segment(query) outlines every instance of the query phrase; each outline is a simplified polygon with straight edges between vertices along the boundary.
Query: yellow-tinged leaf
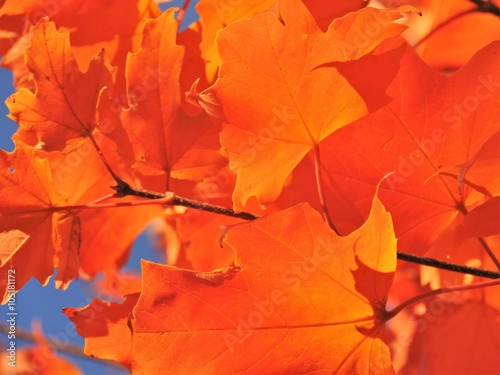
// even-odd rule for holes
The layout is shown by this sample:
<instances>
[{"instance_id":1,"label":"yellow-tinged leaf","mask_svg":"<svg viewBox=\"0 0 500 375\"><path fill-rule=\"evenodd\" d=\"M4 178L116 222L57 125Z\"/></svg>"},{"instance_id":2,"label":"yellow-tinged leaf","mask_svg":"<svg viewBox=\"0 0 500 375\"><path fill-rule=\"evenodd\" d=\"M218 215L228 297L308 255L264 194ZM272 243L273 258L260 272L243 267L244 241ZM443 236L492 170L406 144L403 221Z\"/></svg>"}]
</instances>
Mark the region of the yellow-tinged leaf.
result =
<instances>
[{"instance_id":1,"label":"yellow-tinged leaf","mask_svg":"<svg viewBox=\"0 0 500 375\"><path fill-rule=\"evenodd\" d=\"M169 373L173 374L294 373L393 373L385 330L385 304L396 266L396 245L391 218L378 199L374 198L371 215L363 226L346 237L338 237L323 221L320 215L305 203L248 223L238 224L230 228L223 243L236 252L235 265L212 272L189 271L143 261L143 291L133 312L132 354L146 374Z\"/></svg>"}]
</instances>

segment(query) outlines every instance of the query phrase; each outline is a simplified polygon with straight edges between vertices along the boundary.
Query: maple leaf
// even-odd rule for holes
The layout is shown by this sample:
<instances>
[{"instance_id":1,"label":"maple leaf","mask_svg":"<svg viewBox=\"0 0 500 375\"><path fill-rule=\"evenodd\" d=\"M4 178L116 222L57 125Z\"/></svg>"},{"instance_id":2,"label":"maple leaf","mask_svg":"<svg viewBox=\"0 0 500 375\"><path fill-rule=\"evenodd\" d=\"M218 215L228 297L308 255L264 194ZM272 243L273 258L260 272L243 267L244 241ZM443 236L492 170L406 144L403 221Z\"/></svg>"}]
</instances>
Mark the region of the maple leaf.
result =
<instances>
[{"instance_id":1,"label":"maple leaf","mask_svg":"<svg viewBox=\"0 0 500 375\"><path fill-rule=\"evenodd\" d=\"M79 258L80 274L86 277L93 277L100 272L104 272L109 275L114 273L126 263L134 240L151 220L163 215L163 210L159 205L137 206L131 206L112 209L108 208L99 208L79 210L77 214L79 221L81 241L79 251ZM71 205L85 205L110 194L110 188L115 182L102 162L89 139L84 139L78 148L66 154L55 152L46 155L50 165L53 183L58 192L64 192L69 196L68 200ZM107 138L95 133L100 149L108 156L107 160L114 170L124 178L132 181L135 176L123 168L123 161L111 150L115 145ZM139 201L138 197L126 197L106 200L108 204Z\"/></svg>"},{"instance_id":2,"label":"maple leaf","mask_svg":"<svg viewBox=\"0 0 500 375\"><path fill-rule=\"evenodd\" d=\"M205 91L204 95L214 95L222 107L226 121L221 134L221 143L227 149L231 169L238 174L233 198L235 211L241 210L250 196L256 196L263 205L277 198L286 179L303 157L329 134L368 113L367 105L362 97L336 68L317 66L334 61L347 61L358 59L372 51L383 40L400 34L405 27L393 23L407 8L397 11L381 11L369 8L335 19L326 34L322 32L303 4L299 0L279 1L279 7L257 15L249 20L234 23L218 33L217 42L222 62L218 80L213 87ZM379 32L373 37L367 37L363 31L367 24L378 24Z\"/></svg>"},{"instance_id":3,"label":"maple leaf","mask_svg":"<svg viewBox=\"0 0 500 375\"><path fill-rule=\"evenodd\" d=\"M60 27L61 31L71 31L71 41L73 50L78 63L85 68L92 57L102 48L109 54L112 65L124 70L127 56L129 52L134 52L140 47L141 32L145 22L149 19L157 17L162 13L154 0L132 0L103 2L98 0L87 1L83 4L74 0L67 7L66 14L63 10L54 17L54 22Z\"/></svg>"},{"instance_id":4,"label":"maple leaf","mask_svg":"<svg viewBox=\"0 0 500 375\"><path fill-rule=\"evenodd\" d=\"M497 104L500 91L496 88L500 80L499 53L500 43L495 42L479 52L467 65L450 77L443 76L430 69L409 47L401 61L400 71L387 93L395 99L387 106L332 135L321 144L323 169L327 188L340 191L343 196L355 204L361 212L366 212L375 187L381 177L390 172L395 171L381 186L381 199L393 217L400 249L422 254L429 249L430 244L459 216L464 216L464 207L470 209L484 201L484 195L469 189L459 196L456 179L438 175L440 167L455 166L467 162L498 129L499 113ZM327 199L331 212L338 212L336 202ZM442 248L442 256L446 257L449 248Z\"/></svg>"},{"instance_id":5,"label":"maple leaf","mask_svg":"<svg viewBox=\"0 0 500 375\"><path fill-rule=\"evenodd\" d=\"M90 135L96 126L95 118L97 105L101 89L105 86L111 87L113 83L113 69L109 66L103 50L92 60L86 74L80 71L71 51L68 34L62 34L58 33L53 22L43 19L31 30L30 46L26 51L26 65L33 75L37 87L35 94L26 89L22 89L8 99L6 103L10 111L9 117L17 122L22 129L36 133L38 140L42 143L45 150L63 150L69 145L69 141Z\"/></svg>"},{"instance_id":6,"label":"maple leaf","mask_svg":"<svg viewBox=\"0 0 500 375\"><path fill-rule=\"evenodd\" d=\"M87 355L115 361L120 363L135 374L141 374L141 369L131 355L131 332L128 324L129 316L139 297L139 293L127 295L123 304L102 301L95 299L88 305L82 308L64 308L63 312L75 325L79 334L85 338L85 344L84 353Z\"/></svg>"},{"instance_id":7,"label":"maple leaf","mask_svg":"<svg viewBox=\"0 0 500 375\"><path fill-rule=\"evenodd\" d=\"M0 273L2 277L0 284L0 293L4 304L13 289L9 289L8 278L9 270L15 269L16 291L20 290L30 278L35 277L44 285L48 282L49 277L53 274L55 265L59 266L58 279L62 286L66 285L67 280L76 277L78 270L71 258L78 253L79 243L78 239L79 229L72 226L74 218L52 211L54 207L67 205L66 197L57 192L52 182L48 161L35 156L33 149L17 142L15 152L11 154L0 151L0 179L1 183L0 194L0 236L2 240L2 245ZM30 216L9 216L20 211L33 211ZM65 243L61 240L62 236L68 239ZM27 264L26 259L31 260Z\"/></svg>"},{"instance_id":8,"label":"maple leaf","mask_svg":"<svg viewBox=\"0 0 500 375\"><path fill-rule=\"evenodd\" d=\"M226 164L225 158L219 153L218 128L203 112L194 117L185 115L180 107L181 99L179 81L184 52L184 48L175 44L177 33L177 23L174 18L174 10L167 10L156 20L147 21L145 25L141 49L135 54L130 55L127 64L127 75L128 95L130 108L122 112L122 125L129 135L135 151L135 167L141 174L167 174L167 186L170 177L182 179L201 179L203 175Z\"/></svg>"},{"instance_id":9,"label":"maple leaf","mask_svg":"<svg viewBox=\"0 0 500 375\"><path fill-rule=\"evenodd\" d=\"M83 4L77 0L69 0L48 4L32 1L15 1L9 0L0 11L0 25L5 31L4 47L0 47L3 56L2 66L12 70L15 77L15 86L18 90L22 87L34 89L32 81L24 65L24 48L29 45L29 29L41 18L45 16L51 19L61 32L69 32L71 36L72 49L76 60L81 69L87 70L90 61L100 50L105 49L113 65L119 68L116 91L122 93L125 84L123 74L126 57L129 51L133 52L139 47L141 29L145 20L156 17L160 14L160 10L153 0L100 1L96 0L89 0Z\"/></svg>"},{"instance_id":10,"label":"maple leaf","mask_svg":"<svg viewBox=\"0 0 500 375\"><path fill-rule=\"evenodd\" d=\"M330 170L332 166L328 158L329 153L335 151L322 145L330 138L326 138L319 146L320 164L315 159L315 155L310 153L299 163L288 178L279 197L275 203L283 209L307 200L318 212L323 210L315 184L305 184L304 181L322 180L324 192L327 202L335 208L329 211L329 215L339 234L348 234L361 225L366 218L366 213L361 210L357 201L349 198L354 191L344 192L336 182L330 178L319 179L316 168L319 166L321 172ZM402 39L397 38L392 40L385 41L375 49L372 53L354 61L327 64L339 70L342 74L363 98L366 98L366 102L370 111L374 111L386 105L391 99L372 89L372 84L387 87L396 77L386 73L399 71L400 60L407 50ZM345 142L349 144L354 140L346 136ZM356 155L356 147L351 146L350 150ZM365 171L371 176L371 172L368 167ZM370 66L369 70L362 67ZM382 174L377 177L382 178Z\"/></svg>"},{"instance_id":11,"label":"maple leaf","mask_svg":"<svg viewBox=\"0 0 500 375\"><path fill-rule=\"evenodd\" d=\"M45 284L57 267L56 287L64 289L73 278L106 274L97 291L123 304L95 300L87 307L64 309L85 340L85 354L119 362L135 374L180 373L393 373L393 366L404 373L493 372L499 367L499 339L494 335L500 324L499 286L474 289L473 275L405 264L396 265L396 232L400 249L488 270L500 268L499 91L500 41L492 42L455 74L447 77L432 70L424 61L440 67L455 68L480 47L497 38L499 24L484 14L472 14L444 27L418 48L423 60L400 37L412 7L384 10L368 8L365 0L327 2L287 0L275 2L200 0L201 20L179 35L173 9L161 14L152 0L38 2L34 0L0 0L0 65L13 69L17 85L30 88L14 94L8 103L12 118L19 122L14 153L0 152L0 292L5 303L12 296L11 271L16 273L16 290L32 277ZM172 267L143 261L144 279L117 273L128 258L133 241L153 217L168 223L163 248ZM195 207L234 214L201 202L244 210L250 219L266 206L266 217L244 223L185 206L168 208L130 196L113 196L109 187L122 180L131 182L131 189L168 190L184 203L193 196ZM79 373L73 366L59 360L34 327L37 348L19 351L17 372L43 364L42 373ZM403 33L413 40L473 3L461 0L443 3L415 0L429 20L420 30ZM404 310L404 319L386 332L387 320L425 292L442 285L462 292L442 295ZM221 62L220 76L213 86L197 94L197 88L211 85ZM31 24L46 12L49 17L30 30ZM221 154L221 142L230 160L232 172ZM224 248L220 249L219 226L223 226ZM400 306L387 313L386 304ZM387 303L389 288L396 289ZM322 210L328 224L317 213Z\"/></svg>"},{"instance_id":12,"label":"maple leaf","mask_svg":"<svg viewBox=\"0 0 500 375\"><path fill-rule=\"evenodd\" d=\"M368 222L347 237L339 237L324 223L319 214L305 203L248 223L235 225L229 229L223 242L236 252L235 265L222 270L211 272L188 271L143 261L143 285L148 285L147 292L142 293L134 310L132 345L133 356L144 369L145 374L167 371L174 373L291 373L326 372L343 373L392 372L389 351L385 341L384 314L386 301L396 264L396 244L390 216L376 197ZM152 348L164 347L160 354Z\"/></svg>"},{"instance_id":13,"label":"maple leaf","mask_svg":"<svg viewBox=\"0 0 500 375\"><path fill-rule=\"evenodd\" d=\"M54 268L58 268L55 284L57 288L65 289L71 280L81 275L92 277L101 272L113 273L126 262L132 242L150 220L162 214L162 209L158 206L129 207L128 212L133 215L132 219L119 210L100 209L84 210L80 209L91 200L101 197L109 192L111 178L87 139L87 150L93 151L80 160L79 165L72 164L69 176L59 166L67 156L75 163L74 154L65 155L53 153L46 159L38 157L33 148L16 141L16 150L10 154L2 151L0 155L1 170L0 175L0 235L2 246L0 273L5 276L0 284L0 292L4 301L10 292L7 275L10 269L16 269L16 291L21 289L30 278L36 278L42 285L46 285L50 276L54 273ZM69 207L61 211L62 206ZM28 257L30 262L26 263Z\"/></svg>"},{"instance_id":14,"label":"maple leaf","mask_svg":"<svg viewBox=\"0 0 500 375\"><path fill-rule=\"evenodd\" d=\"M24 49L29 43L29 31L26 26L26 17L25 13L28 7L34 5L11 0L4 3L0 9L0 54L2 57L1 66L12 70L14 78L14 85L18 88L31 86L28 82L33 83L30 77L24 61Z\"/></svg>"},{"instance_id":15,"label":"maple leaf","mask_svg":"<svg viewBox=\"0 0 500 375\"><path fill-rule=\"evenodd\" d=\"M202 26L202 40L200 46L203 52L202 55L206 62L206 76L209 82L213 82L220 64L220 58L216 48L215 38L217 32L230 24L253 16L269 9L276 1L255 1L257 0L234 2L228 3L227 1L215 0L201 0L196 4L196 9L200 16L200 22ZM345 2L336 2L320 3L308 0L302 1L316 21L321 29L326 30L333 19L341 17L350 12L358 10L367 5L366 1L360 0Z\"/></svg>"},{"instance_id":16,"label":"maple leaf","mask_svg":"<svg viewBox=\"0 0 500 375\"><path fill-rule=\"evenodd\" d=\"M223 0L200 0L196 5L196 10L200 16L201 32L201 39L200 48L202 52L202 56L206 62L205 72L208 82L213 82L220 64L220 60L215 43L215 39L217 32L233 22L247 18L264 11L268 9L274 4L275 0L251 0L229 3Z\"/></svg>"}]
</instances>

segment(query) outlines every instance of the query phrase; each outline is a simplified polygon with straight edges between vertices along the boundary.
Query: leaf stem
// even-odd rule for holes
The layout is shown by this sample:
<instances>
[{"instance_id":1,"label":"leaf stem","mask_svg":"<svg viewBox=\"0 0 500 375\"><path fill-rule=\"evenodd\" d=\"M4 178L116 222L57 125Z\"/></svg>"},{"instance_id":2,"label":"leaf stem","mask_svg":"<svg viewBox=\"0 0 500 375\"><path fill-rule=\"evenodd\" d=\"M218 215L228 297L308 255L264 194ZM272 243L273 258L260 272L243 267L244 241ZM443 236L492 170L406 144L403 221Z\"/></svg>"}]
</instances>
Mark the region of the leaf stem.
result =
<instances>
[{"instance_id":1,"label":"leaf stem","mask_svg":"<svg viewBox=\"0 0 500 375\"><path fill-rule=\"evenodd\" d=\"M500 285L500 279L497 280L487 281L466 285L461 285L449 287L445 287L433 290L419 295L411 298L389 311L384 314L384 317L388 320L392 318L404 309L411 305L433 296L451 292L469 290L480 288L490 287L491 286Z\"/></svg>"},{"instance_id":2,"label":"leaf stem","mask_svg":"<svg viewBox=\"0 0 500 375\"><path fill-rule=\"evenodd\" d=\"M327 206L323 188L320 153L319 145L315 145L313 149L314 157L314 165L316 181L318 195L322 209L324 218L329 227L334 230L338 234L339 234L332 221L329 214L328 206Z\"/></svg>"},{"instance_id":3,"label":"leaf stem","mask_svg":"<svg viewBox=\"0 0 500 375\"><path fill-rule=\"evenodd\" d=\"M119 184L121 180L112 169L108 163L101 150L94 137L92 133L89 133L85 135L89 138L98 154L101 160L106 168L113 178Z\"/></svg>"},{"instance_id":4,"label":"leaf stem","mask_svg":"<svg viewBox=\"0 0 500 375\"><path fill-rule=\"evenodd\" d=\"M500 262L491 249L484 239L484 238L479 237L478 240L481 244L484 249L497 268L499 271L500 269Z\"/></svg>"},{"instance_id":5,"label":"leaf stem","mask_svg":"<svg viewBox=\"0 0 500 375\"><path fill-rule=\"evenodd\" d=\"M480 237L477 238L477 239L497 268L499 271L500 269L500 262L491 249L484 239ZM465 217L468 213L469 212L463 201L463 195L462 198L462 202L458 205L457 206L458 211L462 213Z\"/></svg>"}]
</instances>

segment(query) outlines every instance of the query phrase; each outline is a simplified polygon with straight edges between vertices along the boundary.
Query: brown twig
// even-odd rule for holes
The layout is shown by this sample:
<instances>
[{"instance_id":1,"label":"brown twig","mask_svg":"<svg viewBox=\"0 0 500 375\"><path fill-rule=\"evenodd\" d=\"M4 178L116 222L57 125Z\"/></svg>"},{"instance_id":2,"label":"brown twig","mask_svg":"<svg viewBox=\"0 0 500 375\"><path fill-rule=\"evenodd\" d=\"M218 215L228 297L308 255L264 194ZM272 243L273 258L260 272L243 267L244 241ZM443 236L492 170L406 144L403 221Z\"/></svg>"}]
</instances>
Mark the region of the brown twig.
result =
<instances>
[{"instance_id":1,"label":"brown twig","mask_svg":"<svg viewBox=\"0 0 500 375\"><path fill-rule=\"evenodd\" d=\"M116 192L116 197L122 197L127 195L131 195L156 200L170 198L168 205L176 205L214 213L248 220L253 220L258 218L259 216L246 212L235 212L234 210L224 207L201 202L178 196L170 192L165 193L161 193L145 190L133 188L129 184L122 180L120 182L117 186L112 187Z\"/></svg>"},{"instance_id":2,"label":"brown twig","mask_svg":"<svg viewBox=\"0 0 500 375\"><path fill-rule=\"evenodd\" d=\"M148 200L129 202L117 202L101 204L93 204L69 206L51 207L27 211L0 213L0 216L9 216L28 215L67 211L75 211L87 209L98 209L128 207L144 205L157 204L186 207L222 215L248 220L254 220L259 218L259 216L248 212L236 212L229 208L193 200L178 196L171 192L161 193L134 188L124 181L120 179L119 185L113 187L116 191L113 197L123 197L129 195L145 198ZM500 273L496 272L442 261L431 258L427 258L403 252L397 252L397 258L404 261L460 273L473 275L493 279L500 278Z\"/></svg>"},{"instance_id":3,"label":"brown twig","mask_svg":"<svg viewBox=\"0 0 500 375\"><path fill-rule=\"evenodd\" d=\"M170 194L171 200L168 204L182 206L214 213L239 218L246 220L254 220L260 218L257 215L246 212L236 212L231 209L206 203L196 201L181 197L171 193L159 193L137 189L132 187L123 181L120 189L114 187L117 192L118 196L133 195L151 199L158 199L165 198ZM495 279L500 277L500 273L442 261L431 258L423 257L403 252L397 252L397 258L404 261L460 273Z\"/></svg>"},{"instance_id":4,"label":"brown twig","mask_svg":"<svg viewBox=\"0 0 500 375\"><path fill-rule=\"evenodd\" d=\"M431 258L424 257L402 252L397 252L397 258L401 260L431 267L443 269L450 271L464 274L468 274L481 277L495 279L500 278L500 273L492 271L479 269L477 268L462 265L441 261Z\"/></svg>"}]
</instances>

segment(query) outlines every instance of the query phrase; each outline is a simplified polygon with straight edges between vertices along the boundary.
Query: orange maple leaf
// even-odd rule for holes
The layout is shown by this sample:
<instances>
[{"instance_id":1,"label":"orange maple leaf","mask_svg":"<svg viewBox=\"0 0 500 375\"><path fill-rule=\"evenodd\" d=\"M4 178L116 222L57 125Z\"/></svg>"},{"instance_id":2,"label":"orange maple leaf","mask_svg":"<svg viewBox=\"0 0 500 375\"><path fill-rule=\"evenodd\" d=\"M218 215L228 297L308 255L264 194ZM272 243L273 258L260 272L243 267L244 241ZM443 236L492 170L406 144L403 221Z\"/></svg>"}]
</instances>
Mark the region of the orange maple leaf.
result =
<instances>
[{"instance_id":1,"label":"orange maple leaf","mask_svg":"<svg viewBox=\"0 0 500 375\"><path fill-rule=\"evenodd\" d=\"M87 70L91 60L100 50L105 49L113 65L119 68L117 93L124 91L124 76L125 62L128 52L134 52L139 46L141 30L146 19L157 17L161 12L154 0L140 0L110 1L90 0L83 3L78 0L68 0L49 3L42 3L38 1L26 0L20 1L8 0L0 10L0 27L4 32L0 39L0 50L2 57L2 66L12 70L15 77L15 86L18 90L22 87L34 89L33 82L24 64L24 48L29 45L29 29L43 17L47 17L57 25L59 31L70 33L73 53L80 69Z\"/></svg>"},{"instance_id":2,"label":"orange maple leaf","mask_svg":"<svg viewBox=\"0 0 500 375\"><path fill-rule=\"evenodd\" d=\"M150 220L164 215L163 210L159 205L132 206L117 208L97 208L74 211L80 221L81 233L82 240L80 244L79 258L80 275L87 277L93 277L100 272L112 274L125 264L128 258L133 242ZM115 182L105 167L89 139L81 141L80 147L69 153L53 152L46 155L51 169L52 179L57 191L66 193L70 205L86 205L112 193L111 187ZM118 174L124 178L132 181L134 177L129 171L120 168L124 162L111 150L114 145L105 137L96 137L100 148L108 157L108 162ZM106 200L108 204L132 202L140 199L132 197L125 197Z\"/></svg>"},{"instance_id":3,"label":"orange maple leaf","mask_svg":"<svg viewBox=\"0 0 500 375\"><path fill-rule=\"evenodd\" d=\"M216 48L215 38L217 32L230 24L253 16L269 9L276 2L267 0L265 1L251 0L236 2L230 2L218 0L200 0L196 6L196 9L200 15L200 22L202 26L202 40L200 47L203 51L202 55L206 62L206 75L209 82L213 82L220 64L220 58ZM341 17L350 12L358 10L366 6L367 2L364 0L359 0L346 2L342 1L328 2L319 2L307 0L302 1L316 21L321 29L326 30L333 19Z\"/></svg>"},{"instance_id":4,"label":"orange maple leaf","mask_svg":"<svg viewBox=\"0 0 500 375\"><path fill-rule=\"evenodd\" d=\"M147 286L134 309L132 344L132 354L147 375L167 371L174 373L309 373L343 373L392 372L389 350L386 344L384 322L385 304L396 265L396 244L390 216L376 197L368 222L347 237L339 237L324 223L319 214L305 203L248 223L236 225L230 228L223 242L236 252L235 265L222 270L211 272L188 271L143 261L143 284ZM161 354L154 349L161 345Z\"/></svg>"},{"instance_id":5,"label":"orange maple leaf","mask_svg":"<svg viewBox=\"0 0 500 375\"><path fill-rule=\"evenodd\" d=\"M201 39L200 48L202 52L202 56L206 62L205 70L208 82L213 82L216 76L220 63L220 58L215 43L215 39L217 32L233 22L253 16L268 9L274 4L275 0L249 0L231 3L223 0L200 0L196 5L196 10L200 16L201 32Z\"/></svg>"},{"instance_id":6,"label":"orange maple leaf","mask_svg":"<svg viewBox=\"0 0 500 375\"><path fill-rule=\"evenodd\" d=\"M95 299L88 305L82 308L64 308L63 313L70 318L77 328L77 332L85 339L85 344L84 353L87 355L118 362L131 371L135 373L140 373L140 368L131 355L131 332L128 325L129 316L139 297L139 293L127 295L123 304L102 301Z\"/></svg>"},{"instance_id":7,"label":"orange maple leaf","mask_svg":"<svg viewBox=\"0 0 500 375\"><path fill-rule=\"evenodd\" d=\"M101 209L81 210L92 199L100 198L108 192L111 179L87 139L87 145L92 152L78 166L72 165L69 176L55 167L61 160L54 152L46 159L37 156L33 148L17 141L14 153L0 152L1 169L0 176L0 234L2 245L0 273L5 276L0 283L0 293L5 301L10 291L7 277L9 270L16 269L16 291L21 289L29 279L35 278L44 286L54 272L54 268L58 268L55 284L58 288L65 289L71 280L78 277L79 273L85 276L93 276L102 271L113 273L126 262L132 242L148 222L155 217L162 215L162 209L158 205L129 207L127 212L132 215L132 219L119 210Z\"/></svg>"},{"instance_id":8,"label":"orange maple leaf","mask_svg":"<svg viewBox=\"0 0 500 375\"><path fill-rule=\"evenodd\" d=\"M423 254L440 233L452 223L457 216L463 216L465 212L484 201L484 195L470 188L459 195L456 179L437 174L441 168L466 163L498 129L499 115L497 104L500 91L496 88L500 80L499 53L500 43L496 42L481 50L466 66L450 77L443 76L430 69L409 46L401 62L400 73L387 92L394 99L389 105L332 135L321 144L323 166L326 177L324 181L328 188L341 191L342 195L356 205L361 212L366 212L377 182L385 174L395 171L381 186L381 199L393 216L400 250ZM343 214L336 209L337 202L328 200L330 211ZM442 249L442 256L446 256L448 249Z\"/></svg>"},{"instance_id":9,"label":"orange maple leaf","mask_svg":"<svg viewBox=\"0 0 500 375\"><path fill-rule=\"evenodd\" d=\"M138 52L129 56L127 63L127 80L129 108L122 112L122 125L129 135L135 151L135 168L141 173L147 175L167 174L167 191L169 178L190 179L200 180L206 174L223 166L227 162L219 151L218 133L220 128L203 113L193 117L184 114L180 107L181 97L179 79L183 60L184 48L175 44L177 33L177 23L174 18L174 10L167 10L156 20L147 21L145 25L141 48Z\"/></svg>"},{"instance_id":10,"label":"orange maple leaf","mask_svg":"<svg viewBox=\"0 0 500 375\"><path fill-rule=\"evenodd\" d=\"M27 89L22 89L8 99L6 103L10 111L9 117L16 121L23 130L34 132L45 150L61 150L84 137L90 135L96 126L96 109L102 87L113 87L113 70L108 63L103 50L92 60L86 73L81 72L72 54L68 33L62 34L58 33L53 22L43 19L31 30L31 45L26 51L26 65L34 77L36 88L35 95Z\"/></svg>"},{"instance_id":11,"label":"orange maple leaf","mask_svg":"<svg viewBox=\"0 0 500 375\"><path fill-rule=\"evenodd\" d=\"M244 21L234 23L218 33L217 42L222 62L217 83L202 94L215 96L221 106L226 120L221 135L221 143L227 149L231 170L237 173L237 181L233 196L234 210L241 210L250 196L256 196L263 205L277 198L287 177L305 155L331 133L368 113L367 104L364 99L336 68L320 65L333 62L344 62L358 59L371 52L385 39L399 35L405 27L392 22L401 17L402 11L414 11L411 7L393 11L380 11L370 7L334 20L327 32L323 33L300 0L279 1L279 6ZM363 31L367 25L376 24L378 32L370 37ZM383 96L384 87L379 93Z\"/></svg>"},{"instance_id":12,"label":"orange maple leaf","mask_svg":"<svg viewBox=\"0 0 500 375\"><path fill-rule=\"evenodd\" d=\"M49 166L47 160L36 157L32 148L17 142L15 152L10 154L0 150L0 179L1 183L0 196L0 234L2 245L0 273L2 278L0 282L0 294L4 303L8 299L9 293L20 290L30 278L35 277L44 285L48 282L49 277L53 274L55 265L59 265L58 278L63 287L67 280L76 277L78 273L78 265L73 261L79 250L79 229L76 218L52 211L56 206L65 206L67 202L66 197L56 190L52 182ZM15 272L15 289L10 287L8 275ZM30 215L11 215L21 211L33 211Z\"/></svg>"}]
</instances>

